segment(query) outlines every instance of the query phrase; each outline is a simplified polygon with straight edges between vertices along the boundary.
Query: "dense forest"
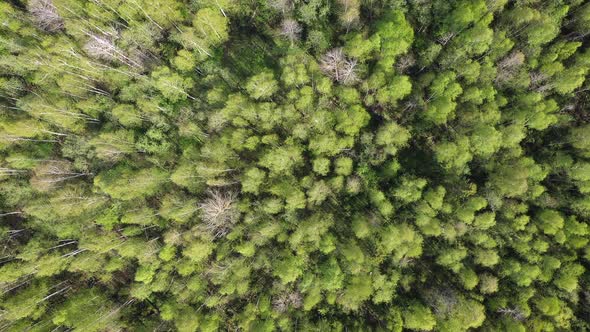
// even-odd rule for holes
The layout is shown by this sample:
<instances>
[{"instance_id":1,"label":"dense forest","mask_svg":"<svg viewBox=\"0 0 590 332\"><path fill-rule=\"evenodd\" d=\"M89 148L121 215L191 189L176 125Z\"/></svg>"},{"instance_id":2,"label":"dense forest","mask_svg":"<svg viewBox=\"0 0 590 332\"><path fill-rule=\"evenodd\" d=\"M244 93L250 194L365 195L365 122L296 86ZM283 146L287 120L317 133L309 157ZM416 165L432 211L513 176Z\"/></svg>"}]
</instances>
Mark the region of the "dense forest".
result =
<instances>
[{"instance_id":1,"label":"dense forest","mask_svg":"<svg viewBox=\"0 0 590 332\"><path fill-rule=\"evenodd\" d=\"M586 0L1 0L0 15L0 331L491 331L590 331L590 79L590 3Z\"/></svg>"}]
</instances>

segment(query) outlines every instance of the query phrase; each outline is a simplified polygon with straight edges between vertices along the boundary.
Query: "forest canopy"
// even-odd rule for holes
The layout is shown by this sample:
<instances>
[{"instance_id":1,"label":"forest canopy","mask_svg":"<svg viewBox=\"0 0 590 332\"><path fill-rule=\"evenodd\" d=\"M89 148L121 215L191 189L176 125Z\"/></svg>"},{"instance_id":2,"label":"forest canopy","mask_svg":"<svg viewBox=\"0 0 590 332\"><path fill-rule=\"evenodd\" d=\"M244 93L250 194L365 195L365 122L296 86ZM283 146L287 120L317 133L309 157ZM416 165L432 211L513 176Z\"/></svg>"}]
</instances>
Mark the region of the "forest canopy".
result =
<instances>
[{"instance_id":1,"label":"forest canopy","mask_svg":"<svg viewBox=\"0 0 590 332\"><path fill-rule=\"evenodd\" d=\"M0 2L0 331L461 331L590 331L590 3L584 0L7 0Z\"/></svg>"}]
</instances>

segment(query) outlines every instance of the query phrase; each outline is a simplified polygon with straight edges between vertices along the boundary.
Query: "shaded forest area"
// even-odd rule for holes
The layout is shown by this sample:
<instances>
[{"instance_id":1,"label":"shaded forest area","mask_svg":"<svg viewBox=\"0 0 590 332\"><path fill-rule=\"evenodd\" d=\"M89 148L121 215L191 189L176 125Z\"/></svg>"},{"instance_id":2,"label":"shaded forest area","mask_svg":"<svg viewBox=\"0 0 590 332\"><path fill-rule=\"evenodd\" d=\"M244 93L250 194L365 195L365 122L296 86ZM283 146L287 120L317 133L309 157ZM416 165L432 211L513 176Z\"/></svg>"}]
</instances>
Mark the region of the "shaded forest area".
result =
<instances>
[{"instance_id":1,"label":"shaded forest area","mask_svg":"<svg viewBox=\"0 0 590 332\"><path fill-rule=\"evenodd\" d=\"M583 0L14 0L0 2L0 331L490 331L590 331L590 80L590 3Z\"/></svg>"}]
</instances>

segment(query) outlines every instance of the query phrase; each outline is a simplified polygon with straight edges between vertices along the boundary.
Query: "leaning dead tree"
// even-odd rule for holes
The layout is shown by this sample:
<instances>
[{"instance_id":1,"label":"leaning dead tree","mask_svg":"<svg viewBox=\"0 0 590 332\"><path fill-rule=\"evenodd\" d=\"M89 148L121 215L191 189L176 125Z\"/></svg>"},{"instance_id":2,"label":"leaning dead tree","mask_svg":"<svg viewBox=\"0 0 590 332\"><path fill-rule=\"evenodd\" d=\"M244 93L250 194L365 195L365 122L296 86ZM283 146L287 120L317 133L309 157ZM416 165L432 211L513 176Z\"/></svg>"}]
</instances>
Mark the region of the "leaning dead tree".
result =
<instances>
[{"instance_id":1,"label":"leaning dead tree","mask_svg":"<svg viewBox=\"0 0 590 332\"><path fill-rule=\"evenodd\" d=\"M320 60L320 67L324 73L328 75L334 80L340 83L347 84L351 84L357 81L357 60L347 58L341 48L335 48L324 54Z\"/></svg>"},{"instance_id":2,"label":"leaning dead tree","mask_svg":"<svg viewBox=\"0 0 590 332\"><path fill-rule=\"evenodd\" d=\"M239 212L237 208L237 193L230 190L212 189L208 191L208 198L198 205L201 210L202 219L204 228L216 238L225 236L239 219Z\"/></svg>"},{"instance_id":3,"label":"leaning dead tree","mask_svg":"<svg viewBox=\"0 0 590 332\"><path fill-rule=\"evenodd\" d=\"M93 58L106 61L118 61L131 67L139 68L143 68L143 64L138 61L145 57L144 55L135 54L135 59L132 58L116 46L115 41L119 38L119 34L113 27L110 31L101 30L99 33L93 33L85 31L85 33L88 37L88 40L83 48L88 55Z\"/></svg>"},{"instance_id":4,"label":"leaning dead tree","mask_svg":"<svg viewBox=\"0 0 590 332\"><path fill-rule=\"evenodd\" d=\"M534 71L529 73L530 81L530 89L531 89L536 92L543 93L553 88L553 84L549 81L550 76L547 75L538 71Z\"/></svg>"},{"instance_id":5,"label":"leaning dead tree","mask_svg":"<svg viewBox=\"0 0 590 332\"><path fill-rule=\"evenodd\" d=\"M103 60L112 61L118 58L118 52L114 42L114 36L107 34L90 34L88 42L84 45L84 49L88 55L94 58Z\"/></svg>"},{"instance_id":6,"label":"leaning dead tree","mask_svg":"<svg viewBox=\"0 0 590 332\"><path fill-rule=\"evenodd\" d=\"M80 172L74 171L72 163L68 161L51 161L38 165L34 170L34 176L31 177L30 182L33 187L41 191L47 191L55 188L62 184L68 180L80 177L90 175L90 173Z\"/></svg>"},{"instance_id":7,"label":"leaning dead tree","mask_svg":"<svg viewBox=\"0 0 590 332\"><path fill-rule=\"evenodd\" d=\"M518 51L514 51L498 62L497 69L497 75L495 81L497 83L503 83L513 78L517 73L519 69L525 62L525 56L522 52Z\"/></svg>"},{"instance_id":8,"label":"leaning dead tree","mask_svg":"<svg viewBox=\"0 0 590 332\"><path fill-rule=\"evenodd\" d=\"M30 0L27 4L27 8L29 12L33 17L34 22L36 23L38 27L48 32L54 32L60 30L64 28L64 23L62 19L59 15L56 8L53 4L51 0Z\"/></svg>"},{"instance_id":9,"label":"leaning dead tree","mask_svg":"<svg viewBox=\"0 0 590 332\"><path fill-rule=\"evenodd\" d=\"M523 311L518 308L500 308L496 311L499 313L510 317L515 320L520 321L522 321L526 319L526 315Z\"/></svg>"}]
</instances>

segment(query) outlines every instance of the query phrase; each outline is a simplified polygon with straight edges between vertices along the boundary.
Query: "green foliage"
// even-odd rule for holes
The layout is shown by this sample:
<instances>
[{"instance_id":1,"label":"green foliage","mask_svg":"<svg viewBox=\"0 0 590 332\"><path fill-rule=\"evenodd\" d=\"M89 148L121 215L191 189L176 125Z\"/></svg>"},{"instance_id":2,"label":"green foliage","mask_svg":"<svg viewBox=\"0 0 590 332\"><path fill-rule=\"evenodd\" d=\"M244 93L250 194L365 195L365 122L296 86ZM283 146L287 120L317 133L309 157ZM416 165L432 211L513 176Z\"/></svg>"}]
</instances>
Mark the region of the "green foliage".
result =
<instances>
[{"instance_id":1,"label":"green foliage","mask_svg":"<svg viewBox=\"0 0 590 332\"><path fill-rule=\"evenodd\" d=\"M52 320L55 325L61 325L77 329L83 329L89 331L98 331L107 327L112 328L117 328L116 321L107 317L110 310L116 310L109 302L104 293L102 293L97 289L90 288L82 291L67 300L65 304L59 310L54 313ZM113 312L112 315L117 315L117 312Z\"/></svg>"},{"instance_id":2,"label":"green foliage","mask_svg":"<svg viewBox=\"0 0 590 332\"><path fill-rule=\"evenodd\" d=\"M353 160L350 158L346 157L342 157L335 160L335 173L339 175L347 176L351 174L353 170Z\"/></svg>"},{"instance_id":3,"label":"green foliage","mask_svg":"<svg viewBox=\"0 0 590 332\"><path fill-rule=\"evenodd\" d=\"M256 75L251 78L248 82L245 87L249 94L252 98L257 100L262 99L267 99L271 97L278 89L278 84L274 78L273 73L268 71Z\"/></svg>"},{"instance_id":4,"label":"green foliage","mask_svg":"<svg viewBox=\"0 0 590 332\"><path fill-rule=\"evenodd\" d=\"M165 98L167 98L172 103L187 99L190 95L187 91L191 89L194 83L191 78L185 78L173 72L167 67L163 67L153 71L152 74L154 81L155 88L159 90Z\"/></svg>"},{"instance_id":5,"label":"green foliage","mask_svg":"<svg viewBox=\"0 0 590 332\"><path fill-rule=\"evenodd\" d=\"M396 57L407 52L414 38L414 32L412 28L401 11L395 10L385 15L383 19L377 23L377 27L376 33L379 37L381 46L379 63L380 69L388 72L392 70Z\"/></svg>"},{"instance_id":6,"label":"green foliage","mask_svg":"<svg viewBox=\"0 0 590 332\"><path fill-rule=\"evenodd\" d=\"M539 226L545 234L554 235L562 228L564 224L564 220L560 213L556 211L547 209L540 212L538 216Z\"/></svg>"},{"instance_id":7,"label":"green foliage","mask_svg":"<svg viewBox=\"0 0 590 332\"><path fill-rule=\"evenodd\" d=\"M273 175L284 175L289 173L294 170L292 169L303 162L302 152L300 148L296 146L281 146L268 151L260 160L260 165L269 169Z\"/></svg>"},{"instance_id":8,"label":"green foliage","mask_svg":"<svg viewBox=\"0 0 590 332\"><path fill-rule=\"evenodd\" d=\"M406 145L410 137L410 132L405 128L399 125L394 122L390 122L380 127L375 137L375 144L383 148L386 153L393 155L397 154L398 150Z\"/></svg>"},{"instance_id":9,"label":"green foliage","mask_svg":"<svg viewBox=\"0 0 590 332\"><path fill-rule=\"evenodd\" d=\"M192 241L188 247L183 250L183 256L187 257L193 261L197 263L201 262L209 256L213 250L213 246L209 243L204 241Z\"/></svg>"},{"instance_id":10,"label":"green foliage","mask_svg":"<svg viewBox=\"0 0 590 332\"><path fill-rule=\"evenodd\" d=\"M242 191L257 194L261 185L263 184L266 176L265 172L257 168L252 168L244 173L244 177L242 180Z\"/></svg>"},{"instance_id":11,"label":"green foliage","mask_svg":"<svg viewBox=\"0 0 590 332\"><path fill-rule=\"evenodd\" d=\"M407 329L414 330L424 330L428 331L433 330L436 324L435 318L429 308L419 303L415 302L410 304L404 309L402 314L404 325Z\"/></svg>"},{"instance_id":12,"label":"green foliage","mask_svg":"<svg viewBox=\"0 0 590 332\"><path fill-rule=\"evenodd\" d=\"M436 145L434 149L435 156L440 165L446 169L455 171L459 173L463 173L468 171L467 167L467 163L472 160L473 156L470 151L470 143L468 137L462 137L454 141L444 142L444 141Z\"/></svg>"},{"instance_id":13,"label":"green foliage","mask_svg":"<svg viewBox=\"0 0 590 332\"><path fill-rule=\"evenodd\" d=\"M423 188L427 185L427 181L424 179L414 179L405 177L401 179L400 187L393 189L393 196L395 197L404 203L409 203L414 202L420 199L422 195Z\"/></svg>"},{"instance_id":14,"label":"green foliage","mask_svg":"<svg viewBox=\"0 0 590 332\"><path fill-rule=\"evenodd\" d=\"M112 197L124 200L128 200L136 198L152 196L158 192L167 179L167 173L157 168L149 168L137 170L127 166L122 165L104 172L98 175L94 181L96 186ZM132 187L128 186L133 183Z\"/></svg>"},{"instance_id":15,"label":"green foliage","mask_svg":"<svg viewBox=\"0 0 590 332\"><path fill-rule=\"evenodd\" d=\"M448 331L587 331L590 247L590 128L588 124L590 56L586 39L590 31L590 5L581 0L526 1L276 0L135 0L131 1L17 0L0 2L0 240L3 249L0 270L0 330L17 331Z\"/></svg>"},{"instance_id":16,"label":"green foliage","mask_svg":"<svg viewBox=\"0 0 590 332\"><path fill-rule=\"evenodd\" d=\"M6 311L4 320L15 321L28 317L35 319L39 317L44 312L46 304L43 300L49 290L49 288L45 280L41 280L26 287L26 289L21 289L12 296L5 299L1 305Z\"/></svg>"},{"instance_id":17,"label":"green foliage","mask_svg":"<svg viewBox=\"0 0 590 332\"><path fill-rule=\"evenodd\" d=\"M330 172L330 160L326 158L318 158L313 161L313 169L316 174L325 176L326 175Z\"/></svg>"},{"instance_id":18,"label":"green foliage","mask_svg":"<svg viewBox=\"0 0 590 332\"><path fill-rule=\"evenodd\" d=\"M291 254L286 254L284 258L278 261L274 265L273 274L279 278L282 283L287 284L296 280L303 272L301 268L303 263L300 257L295 256Z\"/></svg>"}]
</instances>

